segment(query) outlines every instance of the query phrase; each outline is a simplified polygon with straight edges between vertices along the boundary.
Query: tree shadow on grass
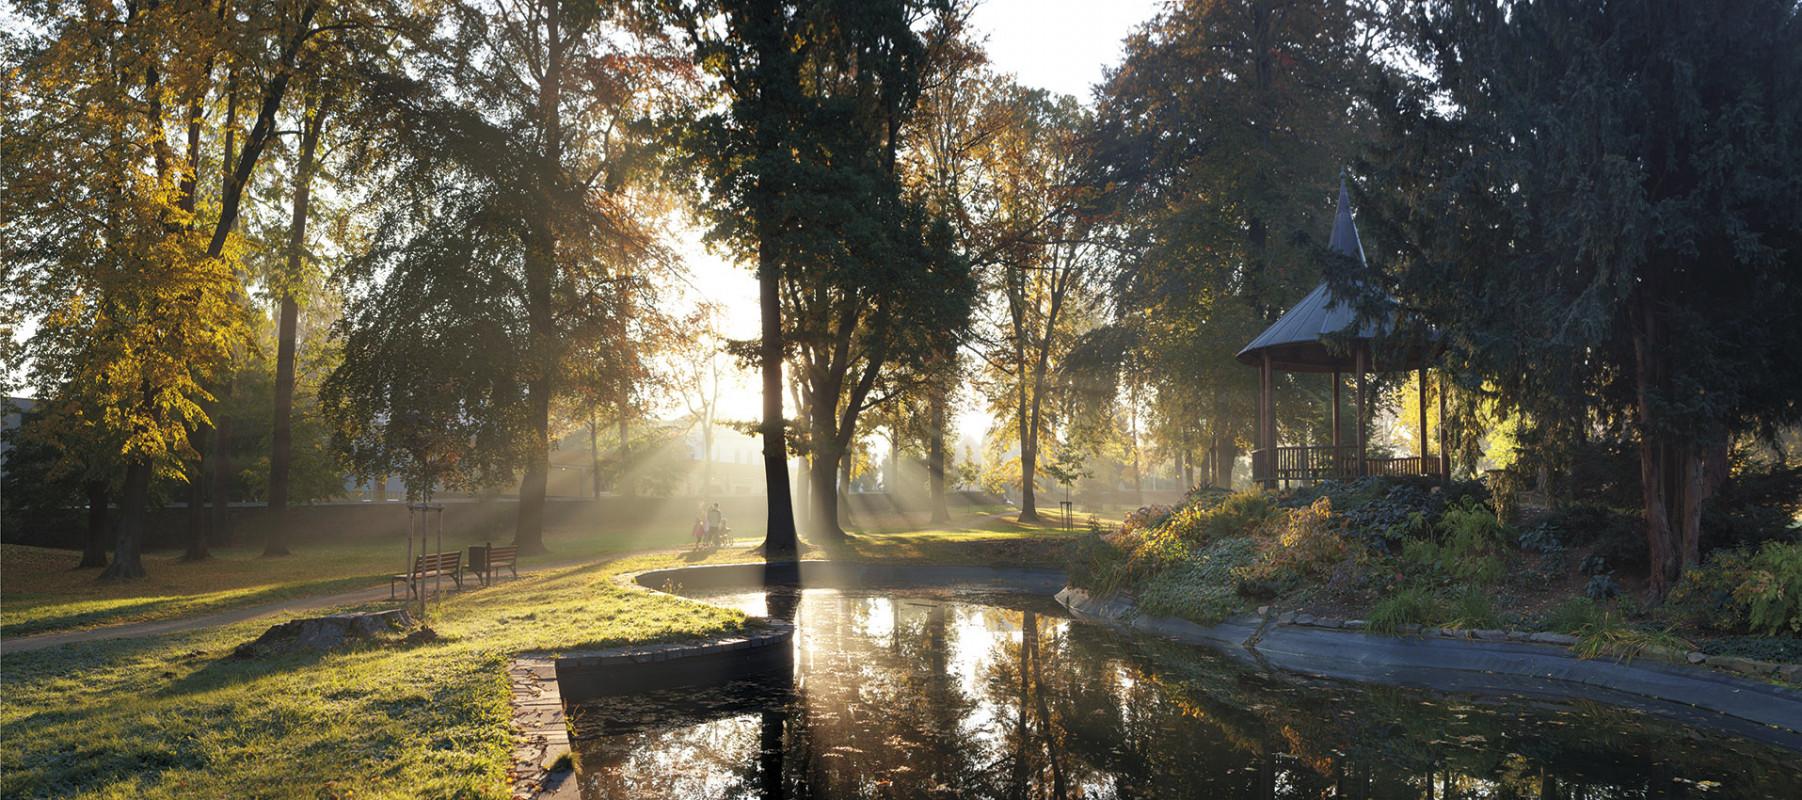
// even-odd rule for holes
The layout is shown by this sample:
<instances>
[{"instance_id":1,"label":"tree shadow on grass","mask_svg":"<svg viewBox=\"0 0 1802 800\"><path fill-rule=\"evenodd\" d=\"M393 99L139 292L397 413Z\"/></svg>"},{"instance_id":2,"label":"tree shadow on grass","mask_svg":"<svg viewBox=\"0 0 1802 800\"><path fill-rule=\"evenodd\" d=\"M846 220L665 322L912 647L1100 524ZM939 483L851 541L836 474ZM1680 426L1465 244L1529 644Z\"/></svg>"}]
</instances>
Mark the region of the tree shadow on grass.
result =
<instances>
[{"instance_id":1,"label":"tree shadow on grass","mask_svg":"<svg viewBox=\"0 0 1802 800\"><path fill-rule=\"evenodd\" d=\"M235 649L212 654L212 658L202 666L153 693L156 697L167 698L231 687L274 674L314 667L328 656L350 656L373 652L395 653L452 643L455 638L432 636L394 635L350 642L334 648L298 650L271 655L240 656Z\"/></svg>"}]
</instances>

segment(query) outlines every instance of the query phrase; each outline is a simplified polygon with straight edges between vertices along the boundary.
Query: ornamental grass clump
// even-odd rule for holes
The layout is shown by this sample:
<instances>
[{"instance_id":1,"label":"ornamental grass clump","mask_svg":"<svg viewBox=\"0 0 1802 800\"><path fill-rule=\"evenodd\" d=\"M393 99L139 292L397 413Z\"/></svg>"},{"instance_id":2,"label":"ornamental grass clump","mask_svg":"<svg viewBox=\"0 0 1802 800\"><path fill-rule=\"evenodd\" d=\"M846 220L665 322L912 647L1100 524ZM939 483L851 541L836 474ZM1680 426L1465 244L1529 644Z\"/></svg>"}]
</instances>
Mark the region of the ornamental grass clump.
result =
<instances>
[{"instance_id":1,"label":"ornamental grass clump","mask_svg":"<svg viewBox=\"0 0 1802 800\"><path fill-rule=\"evenodd\" d=\"M1395 633L1404 625L1426 625L1439 618L1442 614L1440 603L1433 593L1423 588L1411 587L1396 592L1377 602L1370 613L1368 624L1370 630L1381 633Z\"/></svg>"}]
</instances>

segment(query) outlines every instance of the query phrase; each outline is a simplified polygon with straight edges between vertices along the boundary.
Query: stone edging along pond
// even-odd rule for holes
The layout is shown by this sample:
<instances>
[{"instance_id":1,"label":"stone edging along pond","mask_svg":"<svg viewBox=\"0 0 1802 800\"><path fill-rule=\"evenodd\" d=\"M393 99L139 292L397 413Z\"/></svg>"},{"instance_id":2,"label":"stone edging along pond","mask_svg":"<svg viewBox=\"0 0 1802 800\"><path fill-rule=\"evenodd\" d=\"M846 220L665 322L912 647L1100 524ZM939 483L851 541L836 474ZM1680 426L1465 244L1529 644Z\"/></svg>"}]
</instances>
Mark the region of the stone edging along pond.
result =
<instances>
[{"instance_id":1,"label":"stone edging along pond","mask_svg":"<svg viewBox=\"0 0 1802 800\"><path fill-rule=\"evenodd\" d=\"M1064 587L1056 598L1075 615L1181 641L1206 645L1264 667L1341 680L1409 686L1441 691L1587 699L1646 710L1802 750L1802 692L1760 681L1746 680L1684 663L1665 663L1655 658L1626 661L1579 658L1568 649L1575 639L1557 634L1527 634L1498 631L1446 631L1430 628L1399 636L1364 634L1361 623L1289 613L1238 616L1212 626L1140 613L1127 598L1097 598L1078 588Z\"/></svg>"}]
</instances>

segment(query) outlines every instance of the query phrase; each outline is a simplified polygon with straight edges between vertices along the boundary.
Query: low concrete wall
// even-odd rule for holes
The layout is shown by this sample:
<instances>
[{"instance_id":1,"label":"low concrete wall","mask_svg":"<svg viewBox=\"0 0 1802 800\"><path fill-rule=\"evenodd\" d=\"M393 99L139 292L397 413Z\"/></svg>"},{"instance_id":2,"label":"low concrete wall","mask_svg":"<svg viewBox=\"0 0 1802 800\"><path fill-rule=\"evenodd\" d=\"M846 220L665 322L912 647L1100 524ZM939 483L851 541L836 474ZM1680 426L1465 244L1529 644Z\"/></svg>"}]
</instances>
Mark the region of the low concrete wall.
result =
<instances>
[{"instance_id":1,"label":"low concrete wall","mask_svg":"<svg viewBox=\"0 0 1802 800\"><path fill-rule=\"evenodd\" d=\"M661 592L668 586L683 589L715 589L780 587L854 589L954 588L975 591L1007 591L1045 596L1053 595L1064 585L1065 573L1055 569L944 565L860 563L805 560L792 562L705 565L652 570L627 576L634 584Z\"/></svg>"},{"instance_id":2,"label":"low concrete wall","mask_svg":"<svg viewBox=\"0 0 1802 800\"><path fill-rule=\"evenodd\" d=\"M758 675L785 675L792 671L792 623L764 619L743 633L692 641L618 647L602 650L561 653L553 658L556 679L563 698L576 701L587 698L620 695L673 687L711 685Z\"/></svg>"}]
</instances>

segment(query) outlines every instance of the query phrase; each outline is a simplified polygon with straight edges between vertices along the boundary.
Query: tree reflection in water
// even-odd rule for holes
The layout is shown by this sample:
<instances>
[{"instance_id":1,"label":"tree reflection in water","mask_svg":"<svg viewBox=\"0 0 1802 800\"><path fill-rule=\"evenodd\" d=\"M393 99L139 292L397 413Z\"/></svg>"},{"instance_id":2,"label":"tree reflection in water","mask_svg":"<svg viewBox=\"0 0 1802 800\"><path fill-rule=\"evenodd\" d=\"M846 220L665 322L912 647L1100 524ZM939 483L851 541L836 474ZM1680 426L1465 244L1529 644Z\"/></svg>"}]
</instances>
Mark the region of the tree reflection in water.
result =
<instances>
[{"instance_id":1,"label":"tree reflection in water","mask_svg":"<svg viewBox=\"0 0 1802 800\"><path fill-rule=\"evenodd\" d=\"M1041 600L1019 599L1011 608L959 598L807 591L712 598L798 622L793 674L752 677L721 687L676 689L585 703L574 708L581 789L585 798L993 798L997 800L1100 798L1444 798L1789 797L1802 782L1795 754L1598 706L1519 699L1450 699L1411 690L1359 687L1263 674L1204 650L1146 639L1124 639L1105 629L1070 622Z\"/></svg>"}]
</instances>

